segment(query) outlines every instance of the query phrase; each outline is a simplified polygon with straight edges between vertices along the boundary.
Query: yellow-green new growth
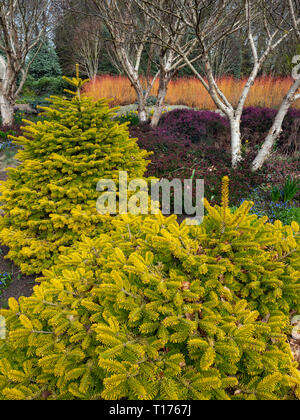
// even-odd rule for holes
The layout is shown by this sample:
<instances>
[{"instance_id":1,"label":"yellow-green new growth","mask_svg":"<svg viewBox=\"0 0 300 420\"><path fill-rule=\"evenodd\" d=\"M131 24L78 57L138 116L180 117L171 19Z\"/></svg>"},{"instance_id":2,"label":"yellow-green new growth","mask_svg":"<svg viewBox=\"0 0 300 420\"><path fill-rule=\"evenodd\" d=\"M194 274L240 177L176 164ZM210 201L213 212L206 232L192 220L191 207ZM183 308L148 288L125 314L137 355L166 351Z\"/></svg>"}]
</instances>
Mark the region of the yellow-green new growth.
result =
<instances>
[{"instance_id":1,"label":"yellow-green new growth","mask_svg":"<svg viewBox=\"0 0 300 420\"><path fill-rule=\"evenodd\" d=\"M228 176L224 176L222 180L222 200L221 204L224 209L228 209L229 205L229 178Z\"/></svg>"},{"instance_id":2,"label":"yellow-green new growth","mask_svg":"<svg viewBox=\"0 0 300 420\"><path fill-rule=\"evenodd\" d=\"M64 89L64 91L78 97L79 101L81 98L81 91L83 86L91 80L89 79L82 80L80 77L79 72L79 64L76 64L76 77L74 78L69 78L65 76L63 76L63 78L66 82L75 87L75 92L67 89Z\"/></svg>"},{"instance_id":3,"label":"yellow-green new growth","mask_svg":"<svg viewBox=\"0 0 300 420\"><path fill-rule=\"evenodd\" d=\"M94 236L109 228L109 219L98 214L96 204L99 194L96 190L99 179L112 179L118 181L120 171L127 171L129 180L143 177L147 167L149 153L140 149L137 144L137 139L130 138L127 125L118 123L114 118L115 114L114 109L110 109L106 98L96 102L77 94L84 83L77 74L77 78L67 79L76 90L71 99L64 97L52 97L50 106L44 109L44 120L36 123L28 121L24 129L24 135L13 140L23 148L16 154L21 165L8 171L8 180L1 185L1 200L4 217L0 218L0 237L2 244L10 247L9 256L26 274L39 273L45 268L51 267L64 247L73 245L82 235Z\"/></svg>"},{"instance_id":4,"label":"yellow-green new growth","mask_svg":"<svg viewBox=\"0 0 300 420\"><path fill-rule=\"evenodd\" d=\"M223 223L222 230L224 230L226 225L226 215L229 209L229 178L228 176L224 176L222 180L222 199L221 203L223 210Z\"/></svg>"},{"instance_id":5,"label":"yellow-green new growth","mask_svg":"<svg viewBox=\"0 0 300 420\"><path fill-rule=\"evenodd\" d=\"M243 204L236 214L228 213L225 231L221 233L223 207L214 207L201 226L193 227L177 224L175 215L167 219L161 215L145 217L126 215L113 219L111 233L84 239L59 258L59 264L45 272L41 285L35 287L33 297L9 300L9 309L0 311L6 318L9 335L7 340L0 342L0 399L74 399L93 400L97 399L204 400L275 400L296 399L300 397L300 376L286 338L290 332L289 315L291 311L299 312L300 288L300 257L299 226L283 227L281 223L269 224L247 213L248 204Z\"/></svg>"}]
</instances>

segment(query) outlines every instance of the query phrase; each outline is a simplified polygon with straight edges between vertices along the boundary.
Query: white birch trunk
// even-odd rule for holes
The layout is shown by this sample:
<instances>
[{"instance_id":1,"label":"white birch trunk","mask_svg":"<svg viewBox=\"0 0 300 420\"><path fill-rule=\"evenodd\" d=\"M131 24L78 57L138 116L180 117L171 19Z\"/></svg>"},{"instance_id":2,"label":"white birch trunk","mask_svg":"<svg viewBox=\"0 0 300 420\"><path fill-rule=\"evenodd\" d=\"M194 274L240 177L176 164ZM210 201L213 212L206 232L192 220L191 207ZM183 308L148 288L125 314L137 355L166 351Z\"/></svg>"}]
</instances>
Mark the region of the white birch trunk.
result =
<instances>
[{"instance_id":1,"label":"white birch trunk","mask_svg":"<svg viewBox=\"0 0 300 420\"><path fill-rule=\"evenodd\" d=\"M151 122L151 127L157 127L158 124L162 114L166 96L167 92L168 82L169 84L170 79L169 75L161 74L159 85L159 89L157 98L157 102L154 109L154 113Z\"/></svg>"},{"instance_id":2,"label":"white birch trunk","mask_svg":"<svg viewBox=\"0 0 300 420\"><path fill-rule=\"evenodd\" d=\"M264 142L262 147L256 157L252 164L252 171L256 171L260 169L263 165L270 155L274 146L275 142L279 136L282 129L282 125L285 117L288 113L289 109L296 99L297 99L296 94L300 86L300 76L294 83L285 97L280 107L273 124Z\"/></svg>"},{"instance_id":3,"label":"white birch trunk","mask_svg":"<svg viewBox=\"0 0 300 420\"><path fill-rule=\"evenodd\" d=\"M231 142L232 164L232 168L236 168L239 163L242 159L241 148L241 142L240 121L240 117L232 117L232 115L230 119L231 137Z\"/></svg>"},{"instance_id":4,"label":"white birch trunk","mask_svg":"<svg viewBox=\"0 0 300 420\"><path fill-rule=\"evenodd\" d=\"M2 94L0 96L0 107L1 111L2 123L5 126L12 126L14 122L14 105L16 105L9 100Z\"/></svg>"},{"instance_id":5,"label":"white birch trunk","mask_svg":"<svg viewBox=\"0 0 300 420\"><path fill-rule=\"evenodd\" d=\"M148 120L148 114L146 108L146 101L144 95L136 89L137 93L138 101L138 113L139 121L142 123L146 123Z\"/></svg>"}]
</instances>

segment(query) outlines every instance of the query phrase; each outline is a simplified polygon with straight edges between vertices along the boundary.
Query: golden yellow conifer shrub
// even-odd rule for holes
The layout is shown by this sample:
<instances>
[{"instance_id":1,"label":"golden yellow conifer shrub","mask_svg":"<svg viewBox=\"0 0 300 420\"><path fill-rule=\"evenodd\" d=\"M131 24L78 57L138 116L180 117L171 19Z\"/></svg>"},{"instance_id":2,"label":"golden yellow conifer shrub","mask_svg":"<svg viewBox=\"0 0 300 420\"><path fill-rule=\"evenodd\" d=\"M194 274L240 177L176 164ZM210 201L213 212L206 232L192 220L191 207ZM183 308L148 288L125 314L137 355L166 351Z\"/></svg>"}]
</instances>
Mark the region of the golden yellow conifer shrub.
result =
<instances>
[{"instance_id":1,"label":"golden yellow conifer shrub","mask_svg":"<svg viewBox=\"0 0 300 420\"><path fill-rule=\"evenodd\" d=\"M222 206L211 206L205 199L205 206L208 214L201 227L191 230L191 237L201 242L199 250L203 263L204 278L211 281L212 270L215 270L215 280L232 291L239 298L247 299L251 309L260 311L261 316L267 316L271 313L278 311L288 314L292 311L299 313L300 309L300 231L299 226L295 221L289 226L284 226L281 221L277 221L273 224L268 222L268 217L259 218L249 213L254 203L250 202L244 202L237 211L233 212L229 209L229 198L228 185L229 179L225 176L223 183Z\"/></svg>"},{"instance_id":2,"label":"golden yellow conifer shrub","mask_svg":"<svg viewBox=\"0 0 300 420\"><path fill-rule=\"evenodd\" d=\"M252 203L244 203L236 213L231 214L227 207L226 191L223 192L223 207L212 207L205 203L209 213L201 227L191 227L177 223L175 215L167 219L161 215L143 217L126 215L112 219L113 230L96 238L85 238L59 257L59 264L44 273L41 285L35 287L33 297L9 300L9 309L0 311L7 321L7 339L0 343L0 399L152 399L249 400L296 399L300 397L300 375L292 356L287 337L290 331L289 310L299 305L299 226L295 224L289 228L269 224L247 213ZM257 278L246 281L252 272ZM250 280L261 283L250 285Z\"/></svg>"},{"instance_id":3,"label":"golden yellow conifer shrub","mask_svg":"<svg viewBox=\"0 0 300 420\"><path fill-rule=\"evenodd\" d=\"M127 171L129 180L138 177L143 177L148 163L147 158L149 153L138 148L136 139L130 138L127 125L113 120L114 110L109 108L107 100L103 99L96 102L80 95L80 90L84 82L78 78L66 79L75 89L71 99L56 97L51 98L49 107L44 109L44 121L35 123L27 121L27 125L23 129L25 135L14 140L23 148L17 153L17 159L22 162L20 166L9 170L9 178L1 187L2 196L1 200L4 216L0 221L0 239L2 244L7 245L10 249L8 257L21 267L22 272L28 274L39 273L45 268L51 267L63 247L70 245L82 235L91 236L99 234L103 229L103 220L96 210L96 202L99 195L96 190L97 182L101 179L114 179L117 183L119 171Z\"/></svg>"}]
</instances>

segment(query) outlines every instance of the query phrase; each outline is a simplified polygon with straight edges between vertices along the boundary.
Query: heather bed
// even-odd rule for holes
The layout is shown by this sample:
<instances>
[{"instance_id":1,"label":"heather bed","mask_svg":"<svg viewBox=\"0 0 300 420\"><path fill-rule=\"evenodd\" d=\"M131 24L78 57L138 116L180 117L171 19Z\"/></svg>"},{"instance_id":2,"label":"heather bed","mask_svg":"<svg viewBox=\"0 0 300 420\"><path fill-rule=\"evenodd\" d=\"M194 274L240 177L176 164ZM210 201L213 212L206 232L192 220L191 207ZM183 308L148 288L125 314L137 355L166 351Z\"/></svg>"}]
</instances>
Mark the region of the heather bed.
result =
<instances>
[{"instance_id":1,"label":"heather bed","mask_svg":"<svg viewBox=\"0 0 300 420\"><path fill-rule=\"evenodd\" d=\"M294 179L299 179L299 151L296 147L299 143L299 136L295 122L300 118L300 114L298 110L291 109L284 122L284 129L278 141L271 157L260 171L252 172L250 167L253 160L264 139L266 132L270 129L276 110L260 108L247 108L243 114L242 123L243 161L237 169L231 168L230 141L230 132L228 120L224 117L216 113L208 111L182 110L174 110L163 115L158 128L152 130L149 125L130 126L131 135L138 138L140 146L153 153L148 170L148 175L160 178L205 179L205 196L212 203L218 203L220 199L220 189L222 176L228 175L231 180L231 206L238 206L244 199L252 199L259 204L265 204L253 210L260 216L265 214L274 219L282 217L284 223L290 223L290 219L300 221L300 197L299 192L288 202L272 203L272 189L277 188L282 188L287 177Z\"/></svg>"}]
</instances>

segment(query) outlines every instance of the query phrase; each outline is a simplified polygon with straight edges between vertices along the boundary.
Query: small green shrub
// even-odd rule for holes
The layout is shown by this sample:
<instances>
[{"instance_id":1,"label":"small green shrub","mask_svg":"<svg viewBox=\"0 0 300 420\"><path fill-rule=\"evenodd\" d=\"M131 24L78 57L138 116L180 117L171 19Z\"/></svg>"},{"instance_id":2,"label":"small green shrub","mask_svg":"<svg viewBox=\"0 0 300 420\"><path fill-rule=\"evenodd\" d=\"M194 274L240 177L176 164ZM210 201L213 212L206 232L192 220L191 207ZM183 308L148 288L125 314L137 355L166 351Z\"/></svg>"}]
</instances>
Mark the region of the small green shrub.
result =
<instances>
[{"instance_id":1,"label":"small green shrub","mask_svg":"<svg viewBox=\"0 0 300 420\"><path fill-rule=\"evenodd\" d=\"M16 154L17 147L13 143L11 139L11 136L17 136L21 133L18 127L15 127L15 129L11 129L3 128L3 130L0 130L0 153L2 152L6 153L13 152Z\"/></svg>"},{"instance_id":2,"label":"small green shrub","mask_svg":"<svg viewBox=\"0 0 300 420\"><path fill-rule=\"evenodd\" d=\"M285 225L289 225L294 221L300 224L300 207L293 207L276 204L272 206L273 210L274 216L277 220L279 220Z\"/></svg>"},{"instance_id":3,"label":"small green shrub","mask_svg":"<svg viewBox=\"0 0 300 420\"><path fill-rule=\"evenodd\" d=\"M259 218L266 216L268 217L269 221L273 223L277 220L281 221L285 225L290 225L294 221L300 224L300 212L299 201L283 201L284 193L279 187L275 187L270 190L269 185L260 185L262 186L253 189L249 197L255 203L252 209L251 208L251 213L256 214Z\"/></svg>"},{"instance_id":4,"label":"small green shrub","mask_svg":"<svg viewBox=\"0 0 300 420\"><path fill-rule=\"evenodd\" d=\"M151 107L156 105L157 101L157 97L153 96L149 96L147 99L146 104L147 107Z\"/></svg>"},{"instance_id":5,"label":"small green shrub","mask_svg":"<svg viewBox=\"0 0 300 420\"><path fill-rule=\"evenodd\" d=\"M140 122L139 120L138 113L135 111L130 111L125 114L122 114L122 115L118 117L120 124L129 123L130 126L138 126Z\"/></svg>"},{"instance_id":6,"label":"small green shrub","mask_svg":"<svg viewBox=\"0 0 300 420\"><path fill-rule=\"evenodd\" d=\"M299 179L293 178L289 176L286 181L283 190L283 200L284 202L288 202L292 201L299 192L300 190L300 177Z\"/></svg>"},{"instance_id":7,"label":"small green shrub","mask_svg":"<svg viewBox=\"0 0 300 420\"><path fill-rule=\"evenodd\" d=\"M271 191L271 198L273 202L278 202L280 201L282 197L282 193L281 189L277 186L275 187L273 187Z\"/></svg>"},{"instance_id":8,"label":"small green shrub","mask_svg":"<svg viewBox=\"0 0 300 420\"><path fill-rule=\"evenodd\" d=\"M45 97L51 95L60 95L64 94L64 89L67 88L67 83L60 77L43 77L39 79L35 79L29 76L27 80L23 90L23 94L28 96L28 95L32 96Z\"/></svg>"},{"instance_id":9,"label":"small green shrub","mask_svg":"<svg viewBox=\"0 0 300 420\"><path fill-rule=\"evenodd\" d=\"M282 189L277 186L275 187L271 190L271 195L272 201L277 202L288 202L292 201L299 192L300 190L300 179L294 178L290 176L288 176Z\"/></svg>"},{"instance_id":10,"label":"small green shrub","mask_svg":"<svg viewBox=\"0 0 300 420\"><path fill-rule=\"evenodd\" d=\"M10 284L12 280L12 276L11 273L5 272L1 272L0 275L0 299L2 294L2 293Z\"/></svg>"}]
</instances>

